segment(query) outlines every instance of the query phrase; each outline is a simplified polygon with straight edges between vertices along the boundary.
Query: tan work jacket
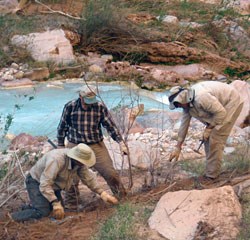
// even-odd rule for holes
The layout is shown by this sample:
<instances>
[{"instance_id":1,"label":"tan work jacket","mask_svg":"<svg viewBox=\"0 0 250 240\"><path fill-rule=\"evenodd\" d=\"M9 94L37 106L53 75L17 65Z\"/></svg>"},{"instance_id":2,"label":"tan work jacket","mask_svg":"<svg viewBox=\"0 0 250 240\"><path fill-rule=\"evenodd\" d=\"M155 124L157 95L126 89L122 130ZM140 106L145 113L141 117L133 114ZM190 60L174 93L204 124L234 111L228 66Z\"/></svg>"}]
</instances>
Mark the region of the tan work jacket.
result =
<instances>
[{"instance_id":1,"label":"tan work jacket","mask_svg":"<svg viewBox=\"0 0 250 240\"><path fill-rule=\"evenodd\" d=\"M215 127L215 129L220 130L222 126L230 121L234 113L243 102L238 91L233 87L227 84L219 82L213 81L207 81L205 82L197 83L191 87L195 90L195 94L194 101L190 105L189 109L184 109L182 117L181 124L178 134L178 141L183 142L186 136L190 123L191 118L194 117L204 123Z\"/></svg>"},{"instance_id":2,"label":"tan work jacket","mask_svg":"<svg viewBox=\"0 0 250 240\"><path fill-rule=\"evenodd\" d=\"M74 166L72 169L72 163L70 159L66 154L69 149L56 149L47 153L31 168L30 173L33 179L34 179L40 183L39 187L41 192L48 201L51 202L56 199L57 199L54 192L56 190L68 190L73 182L73 176L78 175L82 182L90 188L94 192L100 194L103 190L97 184L95 174L91 171L84 165L82 167L78 166Z\"/></svg>"}]
</instances>

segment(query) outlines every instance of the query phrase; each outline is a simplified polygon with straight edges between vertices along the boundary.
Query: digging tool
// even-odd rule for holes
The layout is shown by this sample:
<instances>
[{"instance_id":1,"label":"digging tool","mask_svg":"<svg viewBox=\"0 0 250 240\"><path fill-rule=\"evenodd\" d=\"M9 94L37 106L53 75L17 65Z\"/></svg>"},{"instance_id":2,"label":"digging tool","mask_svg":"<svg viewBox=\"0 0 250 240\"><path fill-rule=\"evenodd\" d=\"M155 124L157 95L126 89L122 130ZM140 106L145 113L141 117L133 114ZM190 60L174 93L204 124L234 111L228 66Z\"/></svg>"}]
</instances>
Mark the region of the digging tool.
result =
<instances>
[{"instance_id":1,"label":"digging tool","mask_svg":"<svg viewBox=\"0 0 250 240\"><path fill-rule=\"evenodd\" d=\"M50 139L47 140L55 150L57 147Z\"/></svg>"},{"instance_id":2,"label":"digging tool","mask_svg":"<svg viewBox=\"0 0 250 240\"><path fill-rule=\"evenodd\" d=\"M204 142L204 140L200 140L200 142L199 146L195 149L193 149L193 151L199 154L203 154L200 152L200 149Z\"/></svg>"}]
</instances>

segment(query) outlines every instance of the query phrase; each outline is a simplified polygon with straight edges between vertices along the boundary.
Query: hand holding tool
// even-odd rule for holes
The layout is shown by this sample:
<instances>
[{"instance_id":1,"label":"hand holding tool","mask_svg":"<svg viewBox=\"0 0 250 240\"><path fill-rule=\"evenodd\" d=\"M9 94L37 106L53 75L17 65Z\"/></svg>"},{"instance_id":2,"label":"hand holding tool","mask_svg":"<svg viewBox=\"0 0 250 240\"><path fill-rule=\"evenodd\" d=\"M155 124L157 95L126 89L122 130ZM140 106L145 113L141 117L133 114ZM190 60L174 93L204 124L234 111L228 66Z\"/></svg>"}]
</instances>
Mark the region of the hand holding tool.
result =
<instances>
[{"instance_id":1,"label":"hand holding tool","mask_svg":"<svg viewBox=\"0 0 250 240\"><path fill-rule=\"evenodd\" d=\"M208 141L210 135L212 130L211 128L206 127L203 133L203 141Z\"/></svg>"},{"instance_id":2,"label":"hand holding tool","mask_svg":"<svg viewBox=\"0 0 250 240\"><path fill-rule=\"evenodd\" d=\"M120 141L119 147L120 145L120 150L124 155L128 155L128 150L126 144L122 141L121 143Z\"/></svg>"},{"instance_id":3,"label":"hand holding tool","mask_svg":"<svg viewBox=\"0 0 250 240\"><path fill-rule=\"evenodd\" d=\"M181 153L181 148L179 147L175 147L175 149L170 155L169 159L170 163L174 158L176 162L177 161L178 161L180 153Z\"/></svg>"},{"instance_id":4,"label":"hand holding tool","mask_svg":"<svg viewBox=\"0 0 250 240\"><path fill-rule=\"evenodd\" d=\"M193 151L199 154L203 154L199 151L204 142L204 140L200 140L200 142L199 146L195 149L193 149Z\"/></svg>"}]
</instances>

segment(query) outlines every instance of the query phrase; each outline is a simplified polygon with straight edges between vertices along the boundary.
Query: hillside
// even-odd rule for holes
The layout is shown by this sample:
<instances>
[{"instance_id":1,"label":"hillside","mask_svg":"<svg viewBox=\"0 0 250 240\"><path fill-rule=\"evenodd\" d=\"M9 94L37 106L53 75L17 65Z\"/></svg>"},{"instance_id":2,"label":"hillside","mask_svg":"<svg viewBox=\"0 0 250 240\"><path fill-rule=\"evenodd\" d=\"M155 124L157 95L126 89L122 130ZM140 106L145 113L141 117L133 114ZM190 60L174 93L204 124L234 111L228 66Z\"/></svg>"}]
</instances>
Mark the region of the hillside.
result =
<instances>
[{"instance_id":1,"label":"hillside","mask_svg":"<svg viewBox=\"0 0 250 240\"><path fill-rule=\"evenodd\" d=\"M249 83L250 65L250 26L249 19L250 9L239 9L240 3L235 7L231 1L205 1L147 0L92 0L88 1L74 0L60 1L56 0L36 1L21 1L19 6L15 5L12 10L10 6L0 8L0 29L1 33L0 52L0 68L2 72L11 72L13 63L29 66L23 72L28 74L33 69L46 69L46 76L37 81L46 81L76 78L85 74L86 79L91 79L97 72L98 80L106 82L119 81L134 83L139 87L148 90L164 90L174 85L184 85L203 80L216 80L230 83L237 79ZM132 165L132 169L122 169L120 173L128 191L128 196L120 201L119 205L115 207L104 203L95 195L82 185L78 211L67 210L65 219L58 221L52 218L45 218L41 220L22 223L16 223L9 220L7 213L15 211L28 202L28 196L23 185L24 176L39 157L49 149L46 136L35 138L30 137L31 141L27 151L22 149L3 151L0 156L1 165L0 174L0 239L12 240L58 239L73 240L77 239L96 240L137 240L141 239L152 240L165 240L163 236L149 227L148 220L160 199L167 193L182 191L205 190L218 189L225 186L232 187L243 211L243 216L238 227L238 240L250 240L249 224L250 220L250 163L249 130L243 130L239 133L233 133L228 144L228 152L233 148L233 153L226 154L223 163L223 171L218 180L210 184L202 184L196 178L204 173L205 165L204 148L201 155L196 155L186 146L180 162L169 162L164 158L156 159L147 166ZM58 64L52 61L35 61L27 46L23 48L11 44L12 37L16 35L26 35L32 33L39 33L62 28L71 44L76 61L69 64ZM197 227L193 240L215 240L219 230L202 224ZM175 126L179 116L173 114L172 125L165 133L169 150L173 146L177 136ZM190 146L199 139L200 126L195 123L191 126L193 135L189 139ZM149 131L143 141L151 143L154 135ZM105 189L109 188L98 174L98 180ZM7 81L3 73L0 77L0 85ZM36 142L39 142L39 151L33 151ZM165 211L170 223L172 218ZM157 144L163 143L158 136ZM180 208L179 204L170 215ZM108 57L103 65L104 56Z\"/></svg>"},{"instance_id":2,"label":"hillside","mask_svg":"<svg viewBox=\"0 0 250 240\"><path fill-rule=\"evenodd\" d=\"M9 45L9 41L13 36L56 29L61 29L76 34L70 36L76 54L85 54L92 52L103 54L112 54L114 61L128 61L132 64L150 63L167 65L171 66L181 64L187 65L197 63L202 64L212 70L230 77L241 77L248 78L249 70L249 22L247 14L241 14L236 10L225 5L211 4L200 1L118 1L106 0L108 1L62 1L28 2L15 14L4 15L0 19L0 28L3 38L0 45L1 65L6 67L13 61L17 63L26 62L36 65L39 63L32 63L29 52ZM53 66L48 66L52 72Z\"/></svg>"}]
</instances>

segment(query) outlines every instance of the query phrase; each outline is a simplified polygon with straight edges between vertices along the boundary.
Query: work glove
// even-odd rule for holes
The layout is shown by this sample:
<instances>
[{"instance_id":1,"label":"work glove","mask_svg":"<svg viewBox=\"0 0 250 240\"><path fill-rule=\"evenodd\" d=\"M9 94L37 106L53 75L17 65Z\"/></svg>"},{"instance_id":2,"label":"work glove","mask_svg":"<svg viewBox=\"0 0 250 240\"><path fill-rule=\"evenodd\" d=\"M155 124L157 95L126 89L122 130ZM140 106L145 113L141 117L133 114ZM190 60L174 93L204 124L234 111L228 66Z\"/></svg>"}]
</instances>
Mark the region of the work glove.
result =
<instances>
[{"instance_id":1,"label":"work glove","mask_svg":"<svg viewBox=\"0 0 250 240\"><path fill-rule=\"evenodd\" d=\"M56 219L60 220L64 218L64 214L65 215L63 206L62 206L60 201L55 201L57 202L53 202L52 205L53 207L52 216Z\"/></svg>"},{"instance_id":2,"label":"work glove","mask_svg":"<svg viewBox=\"0 0 250 240\"><path fill-rule=\"evenodd\" d=\"M177 161L178 161L181 151L181 148L179 147L175 147L174 151L170 154L169 161L171 162L174 158L176 162Z\"/></svg>"},{"instance_id":3,"label":"work glove","mask_svg":"<svg viewBox=\"0 0 250 240\"><path fill-rule=\"evenodd\" d=\"M118 200L113 196L109 195L106 191L103 191L100 196L103 201L109 203L114 204L114 205L118 204Z\"/></svg>"},{"instance_id":4,"label":"work glove","mask_svg":"<svg viewBox=\"0 0 250 240\"><path fill-rule=\"evenodd\" d=\"M120 147L120 150L123 154L128 155L128 151L127 147L123 141L119 143Z\"/></svg>"},{"instance_id":5,"label":"work glove","mask_svg":"<svg viewBox=\"0 0 250 240\"><path fill-rule=\"evenodd\" d=\"M205 129L203 133L203 139L204 141L208 141L209 137L211 133L212 129L208 128L205 128Z\"/></svg>"}]
</instances>

